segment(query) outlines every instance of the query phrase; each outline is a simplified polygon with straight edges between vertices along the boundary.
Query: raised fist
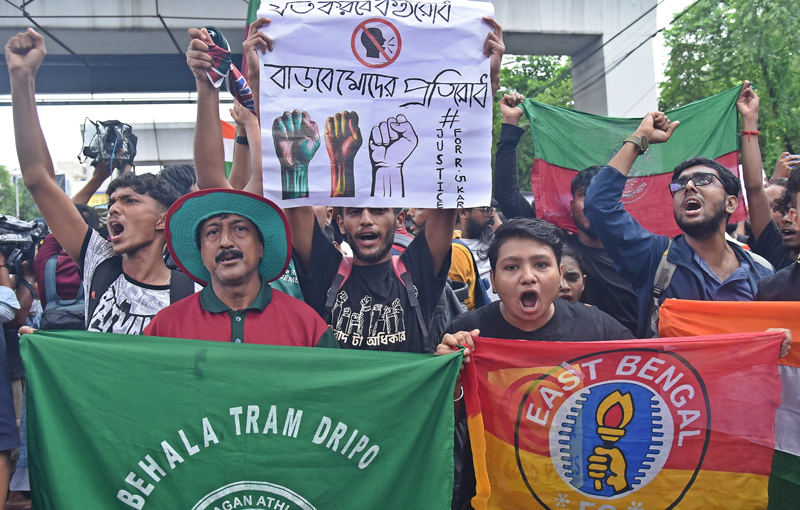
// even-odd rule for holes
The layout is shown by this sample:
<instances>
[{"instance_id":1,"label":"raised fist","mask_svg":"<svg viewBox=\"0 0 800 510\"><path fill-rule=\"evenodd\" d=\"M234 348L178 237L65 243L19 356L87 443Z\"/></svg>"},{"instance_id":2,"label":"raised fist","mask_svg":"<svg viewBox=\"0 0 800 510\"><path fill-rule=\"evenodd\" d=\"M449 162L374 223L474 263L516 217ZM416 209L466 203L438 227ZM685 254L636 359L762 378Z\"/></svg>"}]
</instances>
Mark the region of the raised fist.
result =
<instances>
[{"instance_id":1,"label":"raised fist","mask_svg":"<svg viewBox=\"0 0 800 510\"><path fill-rule=\"evenodd\" d=\"M391 117L372 129L369 142L370 159L372 163L373 177L371 195L375 196L377 188L378 194L384 196L397 196L398 192L404 197L403 165L413 152L418 143L418 138L412 126L405 116L401 114L396 117Z\"/></svg>"},{"instance_id":2,"label":"raised fist","mask_svg":"<svg viewBox=\"0 0 800 510\"><path fill-rule=\"evenodd\" d=\"M645 134L650 144L667 142L679 124L679 121L671 122L663 112L650 112L645 116L636 132L638 135Z\"/></svg>"},{"instance_id":3,"label":"raised fist","mask_svg":"<svg viewBox=\"0 0 800 510\"><path fill-rule=\"evenodd\" d=\"M320 141L317 124L310 119L307 112L296 110L292 112L286 112L274 120L272 130L276 155L281 165L282 185L282 199L288 199L308 196L308 165L315 154L320 145Z\"/></svg>"},{"instance_id":4,"label":"raised fist","mask_svg":"<svg viewBox=\"0 0 800 510\"><path fill-rule=\"evenodd\" d=\"M587 469L589 477L595 480L595 488L600 491L604 478L606 484L614 489L616 495L630 488L626 476L627 461L619 448L605 448L600 446L596 446L593 454L588 457L589 464Z\"/></svg>"},{"instance_id":5,"label":"raised fist","mask_svg":"<svg viewBox=\"0 0 800 510\"><path fill-rule=\"evenodd\" d=\"M5 47L5 55L9 73L12 77L16 75L27 74L34 77L45 57L46 53L44 38L30 27L26 32L20 33L9 40Z\"/></svg>"},{"instance_id":6,"label":"raised fist","mask_svg":"<svg viewBox=\"0 0 800 510\"><path fill-rule=\"evenodd\" d=\"M353 162L356 155L363 143L363 138L358 124L359 118L357 113L345 111L327 118L324 132L326 147L331 163L331 197L355 197L355 192L353 168Z\"/></svg>"}]
</instances>

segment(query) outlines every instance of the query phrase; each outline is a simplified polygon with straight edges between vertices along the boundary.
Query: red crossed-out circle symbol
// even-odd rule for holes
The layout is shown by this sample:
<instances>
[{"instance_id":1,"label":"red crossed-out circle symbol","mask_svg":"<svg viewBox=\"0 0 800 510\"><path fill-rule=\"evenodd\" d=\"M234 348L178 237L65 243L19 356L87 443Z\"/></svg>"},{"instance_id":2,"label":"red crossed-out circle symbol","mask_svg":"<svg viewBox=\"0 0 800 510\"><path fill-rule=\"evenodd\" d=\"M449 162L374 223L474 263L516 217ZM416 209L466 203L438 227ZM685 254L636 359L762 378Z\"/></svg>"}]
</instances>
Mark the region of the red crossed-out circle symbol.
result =
<instances>
[{"instance_id":1,"label":"red crossed-out circle symbol","mask_svg":"<svg viewBox=\"0 0 800 510\"><path fill-rule=\"evenodd\" d=\"M364 65L371 68L383 68L395 62L399 56L402 45L400 33L394 25L388 21L380 18L371 18L360 23L353 32L351 40L351 49L357 60Z\"/></svg>"}]
</instances>

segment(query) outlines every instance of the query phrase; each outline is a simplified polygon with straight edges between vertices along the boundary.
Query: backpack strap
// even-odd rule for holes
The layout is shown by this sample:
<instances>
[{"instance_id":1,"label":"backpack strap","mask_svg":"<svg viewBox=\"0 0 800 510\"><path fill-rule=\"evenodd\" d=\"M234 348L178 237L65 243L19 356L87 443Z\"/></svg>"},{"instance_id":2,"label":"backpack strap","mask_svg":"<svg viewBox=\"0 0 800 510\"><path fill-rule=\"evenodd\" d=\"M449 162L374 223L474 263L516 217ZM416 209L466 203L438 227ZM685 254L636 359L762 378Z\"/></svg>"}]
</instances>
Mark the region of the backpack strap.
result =
<instances>
[{"instance_id":1,"label":"backpack strap","mask_svg":"<svg viewBox=\"0 0 800 510\"><path fill-rule=\"evenodd\" d=\"M87 329L92 318L100 299L118 277L123 273L122 268L122 257L118 256L113 256L100 263L95 269L90 286L90 290L88 298L88 303L87 314L85 318Z\"/></svg>"},{"instance_id":2,"label":"backpack strap","mask_svg":"<svg viewBox=\"0 0 800 510\"><path fill-rule=\"evenodd\" d=\"M170 304L173 304L182 299L195 293L194 282L188 275L176 270L171 270L170 290Z\"/></svg>"},{"instance_id":3,"label":"backpack strap","mask_svg":"<svg viewBox=\"0 0 800 510\"><path fill-rule=\"evenodd\" d=\"M336 276L334 278L330 288L329 288L323 312L323 318L327 323L330 319L331 315L330 315L339 291L344 283L349 277L352 270L353 262L352 257L342 257Z\"/></svg>"},{"instance_id":4,"label":"backpack strap","mask_svg":"<svg viewBox=\"0 0 800 510\"><path fill-rule=\"evenodd\" d=\"M655 273L652 292L652 300L650 318L650 337L658 337L658 329L659 315L660 299L670 282L677 265L667 259L672 242L671 238L667 248L664 252Z\"/></svg>"},{"instance_id":5,"label":"backpack strap","mask_svg":"<svg viewBox=\"0 0 800 510\"><path fill-rule=\"evenodd\" d=\"M423 339L428 337L428 331L418 298L416 289L414 285L410 274L401 260L399 256L392 256L392 265L396 276L403 282L406 289L410 304L416 317L422 332Z\"/></svg>"},{"instance_id":6,"label":"backpack strap","mask_svg":"<svg viewBox=\"0 0 800 510\"><path fill-rule=\"evenodd\" d=\"M480 273L474 255L467 245L460 239L453 239L453 242L465 247L470 255L473 265L476 280L474 288L474 304L475 310L491 303L487 290L490 287L486 281L480 277Z\"/></svg>"},{"instance_id":7,"label":"backpack strap","mask_svg":"<svg viewBox=\"0 0 800 510\"><path fill-rule=\"evenodd\" d=\"M45 288L47 304L46 309L68 306L74 305L83 301L84 297L83 284L80 285L75 298L67 300L60 298L57 292L56 274L58 261L60 253L50 256L45 265Z\"/></svg>"}]
</instances>

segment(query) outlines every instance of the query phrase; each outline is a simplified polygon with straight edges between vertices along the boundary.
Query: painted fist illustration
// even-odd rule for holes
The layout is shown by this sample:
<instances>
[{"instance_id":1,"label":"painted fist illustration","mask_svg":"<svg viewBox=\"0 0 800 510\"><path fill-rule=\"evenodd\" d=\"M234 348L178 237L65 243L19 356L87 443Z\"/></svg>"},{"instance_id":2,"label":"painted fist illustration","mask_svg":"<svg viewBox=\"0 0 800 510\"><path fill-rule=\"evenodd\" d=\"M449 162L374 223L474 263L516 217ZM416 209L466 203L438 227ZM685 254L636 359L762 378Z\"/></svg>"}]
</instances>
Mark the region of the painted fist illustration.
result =
<instances>
[{"instance_id":1,"label":"painted fist illustration","mask_svg":"<svg viewBox=\"0 0 800 510\"><path fill-rule=\"evenodd\" d=\"M336 114L326 120L324 133L326 146L331 162L331 197L355 197L353 162L358 151L363 143L363 139L358 125L359 119L357 113L345 111Z\"/></svg>"},{"instance_id":2,"label":"painted fist illustration","mask_svg":"<svg viewBox=\"0 0 800 510\"><path fill-rule=\"evenodd\" d=\"M619 448L607 448L600 446L596 446L593 454L588 457L589 464L587 470L590 478L595 479L595 488L600 491L604 478L606 484L614 489L616 495L630 489L626 477L627 462L622 452Z\"/></svg>"},{"instance_id":3,"label":"painted fist illustration","mask_svg":"<svg viewBox=\"0 0 800 510\"><path fill-rule=\"evenodd\" d=\"M380 195L385 197L398 196L404 197L403 165L417 147L418 138L412 126L405 116L401 114L396 117L391 117L372 129L369 142L369 149L373 175L371 196Z\"/></svg>"},{"instance_id":4,"label":"painted fist illustration","mask_svg":"<svg viewBox=\"0 0 800 510\"><path fill-rule=\"evenodd\" d=\"M308 197L308 166L320 145L320 139L317 124L311 120L307 112L296 109L292 112L286 112L274 120L272 130L276 154L281 166L282 190L282 199L289 199Z\"/></svg>"}]
</instances>

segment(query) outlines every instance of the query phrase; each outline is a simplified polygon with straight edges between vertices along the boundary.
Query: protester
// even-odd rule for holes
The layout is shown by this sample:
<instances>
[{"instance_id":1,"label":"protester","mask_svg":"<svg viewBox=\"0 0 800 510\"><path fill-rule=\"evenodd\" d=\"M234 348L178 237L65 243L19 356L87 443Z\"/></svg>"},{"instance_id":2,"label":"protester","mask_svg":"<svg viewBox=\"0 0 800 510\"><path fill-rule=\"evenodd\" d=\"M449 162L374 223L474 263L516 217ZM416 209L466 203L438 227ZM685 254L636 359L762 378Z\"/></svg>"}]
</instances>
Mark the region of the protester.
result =
<instances>
[{"instance_id":1,"label":"protester","mask_svg":"<svg viewBox=\"0 0 800 510\"><path fill-rule=\"evenodd\" d=\"M563 237L559 228L543 220L517 218L508 221L498 228L488 249L488 256L491 266L491 283L501 300L480 309L455 318L448 329L450 333L480 330L483 335L495 338L559 341L579 341L632 338L631 332L614 319L596 307L582 303L572 303L557 298L562 287L562 261Z\"/></svg>"},{"instance_id":2,"label":"protester","mask_svg":"<svg viewBox=\"0 0 800 510\"><path fill-rule=\"evenodd\" d=\"M407 220L412 224L408 228L409 233L414 236L418 235L424 226L427 220L427 213L428 209L418 208L410 208L406 216Z\"/></svg>"},{"instance_id":3,"label":"protester","mask_svg":"<svg viewBox=\"0 0 800 510\"><path fill-rule=\"evenodd\" d=\"M453 281L463 282L467 284L467 297L465 300L465 304L468 310L473 310L488 303L488 297L482 283L479 278L479 271L473 255L470 249L461 240L461 232L455 229L453 236L451 264L448 274L448 278Z\"/></svg>"},{"instance_id":4,"label":"protester","mask_svg":"<svg viewBox=\"0 0 800 510\"><path fill-rule=\"evenodd\" d=\"M800 155L794 154L794 155L788 152L784 152L778 157L772 179L775 180L788 178L792 169L796 167L799 168L798 163L800 163Z\"/></svg>"},{"instance_id":5,"label":"protester","mask_svg":"<svg viewBox=\"0 0 800 510\"><path fill-rule=\"evenodd\" d=\"M11 380L6 351L6 342L4 328L0 328L0 502L5 502L8 495L9 483L14 469L11 462L11 453L21 445L16 421L15 410L11 386ZM5 324L14 320L20 305L13 287L5 257L0 253L0 305L0 323Z\"/></svg>"},{"instance_id":6,"label":"protester","mask_svg":"<svg viewBox=\"0 0 800 510\"><path fill-rule=\"evenodd\" d=\"M637 337L657 336L657 309L665 298L704 300L753 300L759 281L773 272L755 262L748 252L737 245L726 241L725 230L729 218L739 204L740 180L717 161L699 157L684 161L675 168L670 190L673 195L673 210L676 222L684 233L672 239L646 231L624 208L620 200L631 167L636 158L646 150L649 144L667 142L679 123L672 123L662 112L651 112L646 115L634 134L625 139L622 147L609 164L598 173L588 188L584 207L587 218L623 277L632 283L637 292L639 309Z\"/></svg>"},{"instance_id":7,"label":"protester","mask_svg":"<svg viewBox=\"0 0 800 510\"><path fill-rule=\"evenodd\" d=\"M750 133L741 139L741 157L745 190L748 205L750 222L752 233L747 243L753 252L766 258L777 270L792 264L793 258L790 251L784 247L784 241L792 242L791 236L783 236L780 227L781 220L775 221L774 213L775 201L780 199L783 193L779 185L772 185L767 189L763 187L761 154L757 136L751 135L758 130L759 99L749 82L745 81L736 104L738 110L742 117L742 133Z\"/></svg>"},{"instance_id":8,"label":"protester","mask_svg":"<svg viewBox=\"0 0 800 510\"><path fill-rule=\"evenodd\" d=\"M197 184L197 177L195 169L193 165L184 164L182 165L173 165L164 167L158 174L173 186L173 188L182 196L200 189ZM249 177L249 168L248 175Z\"/></svg>"},{"instance_id":9,"label":"protester","mask_svg":"<svg viewBox=\"0 0 800 510\"><path fill-rule=\"evenodd\" d=\"M587 277L585 274L581 253L571 245L564 243L562 254L563 278L562 286L559 292L559 297L572 303L580 301L584 290Z\"/></svg>"},{"instance_id":10,"label":"protester","mask_svg":"<svg viewBox=\"0 0 800 510\"><path fill-rule=\"evenodd\" d=\"M587 279L580 301L595 306L613 317L634 333L637 329L638 320L637 311L638 307L636 294L631 284L618 274L611 258L584 213L586 190L601 167L589 167L576 174L571 183L572 199L570 203L571 214L578 233L564 232L565 244L572 246L581 254ZM536 218L535 207L519 192L516 148L525 130L517 127L524 111L518 106L525 99L521 94L513 92L503 97L500 103L502 122L500 137L497 146L493 194L507 218L517 217Z\"/></svg>"},{"instance_id":11,"label":"protester","mask_svg":"<svg viewBox=\"0 0 800 510\"><path fill-rule=\"evenodd\" d=\"M760 281L756 299L766 301L800 301L800 255L790 265L782 269L773 275ZM792 221L795 231L800 231L800 221L798 217L798 206L800 202L800 166L791 171L787 185L787 191L792 201L792 207L789 215Z\"/></svg>"},{"instance_id":12,"label":"protester","mask_svg":"<svg viewBox=\"0 0 800 510\"><path fill-rule=\"evenodd\" d=\"M34 94L35 76L46 54L44 39L31 28L11 39L5 47L10 79L16 143L20 166L25 183L53 233L65 251L81 268L84 280L84 291L87 296L87 330L139 334L156 312L170 303L170 283L184 295L192 292L191 280L177 272L170 272L162 259L164 219L168 208L179 195L166 181L149 174L139 176L125 172L108 186L109 202L108 226L111 236L108 242L87 226L71 201L56 183L53 166L39 122ZM95 288L95 278L109 283L104 289Z\"/></svg>"},{"instance_id":13,"label":"protester","mask_svg":"<svg viewBox=\"0 0 800 510\"><path fill-rule=\"evenodd\" d=\"M205 287L202 291L160 311L145 329L147 335L204 340L279 345L339 347L324 321L308 306L283 292L271 288L269 282L278 279L288 266L291 250L285 226L286 220L281 210L271 202L254 194L232 190L203 190L186 195L171 207L167 217L167 231L168 247L175 261L183 271Z\"/></svg>"}]
</instances>

